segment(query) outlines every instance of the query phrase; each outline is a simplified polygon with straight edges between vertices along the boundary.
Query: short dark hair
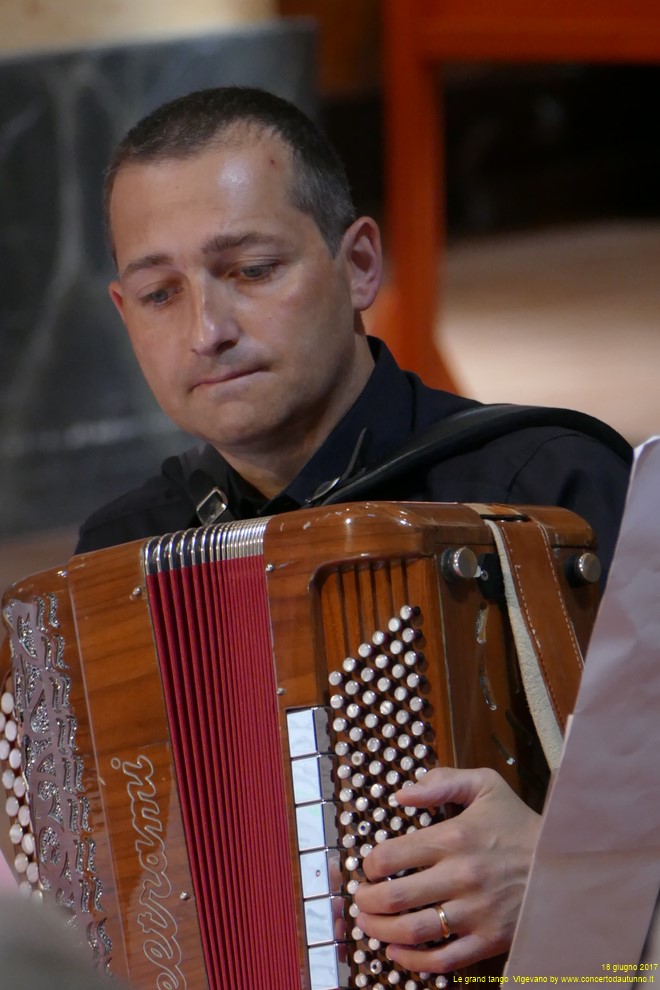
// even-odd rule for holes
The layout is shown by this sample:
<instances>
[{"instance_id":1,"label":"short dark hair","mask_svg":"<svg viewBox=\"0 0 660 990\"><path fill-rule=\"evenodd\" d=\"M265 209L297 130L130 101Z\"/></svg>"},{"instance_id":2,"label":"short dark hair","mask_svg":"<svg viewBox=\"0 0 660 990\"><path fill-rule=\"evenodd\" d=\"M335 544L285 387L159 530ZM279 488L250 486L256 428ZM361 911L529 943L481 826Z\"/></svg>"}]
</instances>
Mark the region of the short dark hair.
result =
<instances>
[{"instance_id":1,"label":"short dark hair","mask_svg":"<svg viewBox=\"0 0 660 990\"><path fill-rule=\"evenodd\" d=\"M313 122L294 105L264 90L241 87L222 87L192 92L158 108L135 125L117 147L105 174L104 197L106 224L110 241L109 204L116 176L122 167L132 164L147 164L191 157L222 139L223 134L235 125L243 124L260 132L278 136L290 149L293 166L292 202L297 209L312 216L333 255L338 249L343 235L356 216L345 169L337 153Z\"/></svg>"}]
</instances>

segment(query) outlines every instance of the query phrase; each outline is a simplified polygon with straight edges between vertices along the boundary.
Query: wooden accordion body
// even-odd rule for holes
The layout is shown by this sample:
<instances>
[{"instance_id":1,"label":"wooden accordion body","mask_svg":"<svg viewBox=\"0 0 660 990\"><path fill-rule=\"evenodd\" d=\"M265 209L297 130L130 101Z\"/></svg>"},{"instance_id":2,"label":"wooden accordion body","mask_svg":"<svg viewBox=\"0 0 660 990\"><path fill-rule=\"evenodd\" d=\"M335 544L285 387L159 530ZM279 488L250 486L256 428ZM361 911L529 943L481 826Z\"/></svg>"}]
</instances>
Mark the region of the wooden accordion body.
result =
<instances>
[{"instance_id":1,"label":"wooden accordion body","mask_svg":"<svg viewBox=\"0 0 660 990\"><path fill-rule=\"evenodd\" d=\"M11 588L2 599L14 674L15 732L6 712L5 783L13 850L20 876L69 909L101 966L140 989L329 990L345 987L435 987L434 976L402 973L389 980L396 967L348 926L343 936L337 918L370 844L431 821L427 812L391 807L388 795L431 765L492 766L532 805L542 803L547 771L526 704L501 589L492 533L482 515L519 534L539 533L555 587L540 586L534 559L522 576L528 598L560 594L582 648L586 647L598 600L595 586L573 580L573 562L592 546L590 529L566 510L486 506L369 503L307 510L257 521L216 526L72 558L67 569L42 573ZM571 703L580 673L571 657L557 683Z\"/></svg>"}]
</instances>

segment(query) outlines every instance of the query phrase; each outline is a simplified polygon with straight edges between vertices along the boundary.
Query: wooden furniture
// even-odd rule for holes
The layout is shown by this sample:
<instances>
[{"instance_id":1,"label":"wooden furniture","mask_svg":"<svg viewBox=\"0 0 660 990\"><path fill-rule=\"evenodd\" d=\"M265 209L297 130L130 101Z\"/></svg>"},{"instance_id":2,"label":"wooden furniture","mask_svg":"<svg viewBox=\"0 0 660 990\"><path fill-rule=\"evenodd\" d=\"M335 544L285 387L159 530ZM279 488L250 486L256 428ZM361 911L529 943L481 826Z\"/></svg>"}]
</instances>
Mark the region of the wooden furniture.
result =
<instances>
[{"instance_id":1,"label":"wooden furniture","mask_svg":"<svg viewBox=\"0 0 660 990\"><path fill-rule=\"evenodd\" d=\"M378 91L380 84L380 13L381 0L276 0L277 11L281 17L304 17L313 19L318 28L317 49L317 84L321 100L348 100Z\"/></svg>"},{"instance_id":2,"label":"wooden furniture","mask_svg":"<svg viewBox=\"0 0 660 990\"><path fill-rule=\"evenodd\" d=\"M444 174L442 66L451 61L524 62L652 62L660 60L660 4L655 0L464 0L383 0L386 157L386 218L390 287L376 327L393 348L399 361L439 387L452 387L452 378L433 341L444 236L443 207Z\"/></svg>"}]
</instances>

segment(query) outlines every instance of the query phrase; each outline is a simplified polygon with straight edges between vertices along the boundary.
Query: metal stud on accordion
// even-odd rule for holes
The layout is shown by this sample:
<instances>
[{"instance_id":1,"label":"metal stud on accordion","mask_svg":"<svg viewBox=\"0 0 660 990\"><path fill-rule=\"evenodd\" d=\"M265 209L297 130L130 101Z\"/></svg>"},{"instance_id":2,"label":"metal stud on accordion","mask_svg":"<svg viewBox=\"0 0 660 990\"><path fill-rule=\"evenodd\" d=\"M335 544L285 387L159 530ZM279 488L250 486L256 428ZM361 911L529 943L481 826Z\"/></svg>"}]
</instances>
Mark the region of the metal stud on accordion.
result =
<instances>
[{"instance_id":1,"label":"metal stud on accordion","mask_svg":"<svg viewBox=\"0 0 660 990\"><path fill-rule=\"evenodd\" d=\"M405 990L446 987L446 977L422 973L414 977L387 959L384 946L350 923L357 911L349 901L334 910L331 896L324 898L315 897L313 878L318 871L329 876L335 863L341 872L341 889L351 896L363 878L362 861L376 843L430 825L434 819L426 810L398 805L393 795L396 790L420 779L437 761L434 730L426 718L429 708L421 608L406 603L389 619L385 629L379 629L327 677L331 694L329 708L302 709L287 715L299 844L301 853L303 890L311 892L305 900L312 989L324 986L380 989L399 985ZM316 967L317 941L340 938L342 925L345 958L334 967L330 953L326 949L323 966ZM327 792L333 791L335 819L328 815ZM319 827L311 830L308 824L316 817ZM316 780L328 783L316 789ZM327 866L322 861L325 850Z\"/></svg>"},{"instance_id":2,"label":"metal stud on accordion","mask_svg":"<svg viewBox=\"0 0 660 990\"><path fill-rule=\"evenodd\" d=\"M413 977L386 958L384 946L351 923L356 911L349 899L363 878L362 861L376 843L432 824L430 812L410 806L399 807L393 792L419 779L437 761L433 729L426 717L429 709L421 609L406 603L390 618L385 629L378 630L328 676L330 703L327 709L318 707L289 712L287 717L310 967L312 989L351 987L379 990L399 986L406 990L446 987L446 977L421 973Z\"/></svg>"}]
</instances>

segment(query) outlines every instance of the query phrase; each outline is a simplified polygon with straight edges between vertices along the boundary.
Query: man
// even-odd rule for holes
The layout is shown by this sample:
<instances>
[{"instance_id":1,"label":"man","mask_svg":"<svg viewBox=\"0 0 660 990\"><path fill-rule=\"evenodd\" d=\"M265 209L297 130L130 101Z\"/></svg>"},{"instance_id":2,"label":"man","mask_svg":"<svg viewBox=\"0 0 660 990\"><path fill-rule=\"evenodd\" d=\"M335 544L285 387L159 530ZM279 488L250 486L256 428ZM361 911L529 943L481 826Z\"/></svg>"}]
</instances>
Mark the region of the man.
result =
<instances>
[{"instance_id":1,"label":"man","mask_svg":"<svg viewBox=\"0 0 660 990\"><path fill-rule=\"evenodd\" d=\"M378 227L369 217L356 218L342 166L310 122L289 104L259 91L228 89L194 93L156 111L130 131L116 153L107 178L108 225L119 275L109 288L145 376L161 406L179 426L207 441L202 474L223 492L223 519L271 514L300 507L361 468L377 465L427 426L476 403L427 388L414 376L401 373L381 342L365 337L360 315L374 300L382 276ZM382 844L368 856L364 868L371 882L357 893L358 923L367 933L391 942L390 955L411 969L441 972L505 950L510 942L539 821L492 772L436 770L406 798L406 803L434 806L451 800L466 807L457 818ZM548 427L523 430L376 488L370 497L470 501L497 501L565 505L585 516L596 530L605 560L611 555L627 480L627 465L603 445L572 431ZM162 475L93 515L81 529L80 551L196 525L195 498L179 459L165 461ZM414 947L450 933L458 937L438 948ZM421 871L388 883L383 879L410 865Z\"/></svg>"}]
</instances>

